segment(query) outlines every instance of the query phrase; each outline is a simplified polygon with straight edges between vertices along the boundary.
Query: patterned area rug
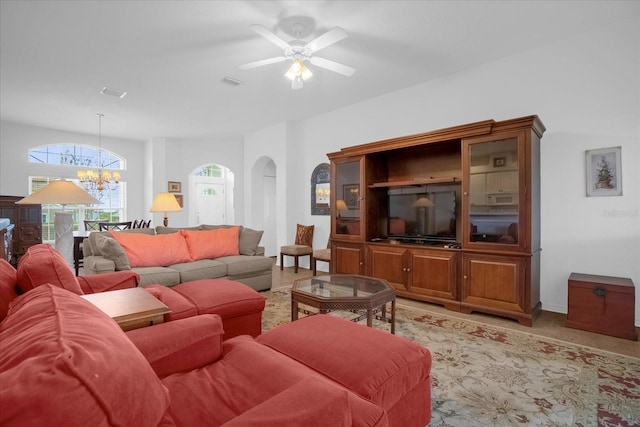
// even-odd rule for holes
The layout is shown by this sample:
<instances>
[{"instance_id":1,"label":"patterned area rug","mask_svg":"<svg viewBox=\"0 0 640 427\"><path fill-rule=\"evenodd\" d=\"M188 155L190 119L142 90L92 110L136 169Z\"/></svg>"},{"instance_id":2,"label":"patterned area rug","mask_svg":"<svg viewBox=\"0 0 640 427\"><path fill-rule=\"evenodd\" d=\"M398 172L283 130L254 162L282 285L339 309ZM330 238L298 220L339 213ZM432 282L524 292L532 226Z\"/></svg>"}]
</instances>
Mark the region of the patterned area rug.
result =
<instances>
[{"instance_id":1,"label":"patterned area rug","mask_svg":"<svg viewBox=\"0 0 640 427\"><path fill-rule=\"evenodd\" d=\"M432 374L432 420L430 426L636 426L640 426L640 358L634 358L483 324L432 313L398 304L396 311L396 334L423 345L431 351L433 359ZM268 298L263 317L263 329L267 330L290 321L290 287L263 293ZM373 326L389 330L389 324L377 321Z\"/></svg>"}]
</instances>

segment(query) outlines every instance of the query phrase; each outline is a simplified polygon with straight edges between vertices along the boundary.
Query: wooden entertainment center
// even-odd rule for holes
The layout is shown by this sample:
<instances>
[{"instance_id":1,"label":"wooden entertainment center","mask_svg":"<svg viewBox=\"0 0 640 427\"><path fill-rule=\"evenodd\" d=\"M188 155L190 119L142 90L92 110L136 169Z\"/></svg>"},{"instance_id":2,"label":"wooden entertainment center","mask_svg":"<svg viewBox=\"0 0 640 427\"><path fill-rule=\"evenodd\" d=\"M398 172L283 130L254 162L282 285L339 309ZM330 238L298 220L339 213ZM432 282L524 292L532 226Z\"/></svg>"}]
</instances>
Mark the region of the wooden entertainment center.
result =
<instances>
[{"instance_id":1,"label":"wooden entertainment center","mask_svg":"<svg viewBox=\"0 0 640 427\"><path fill-rule=\"evenodd\" d=\"M397 295L444 305L447 309L469 313L475 311L512 318L530 327L540 311L540 140L546 128L536 115L497 122L490 120L345 148L327 155L331 162L331 273L360 274L385 279L394 287Z\"/></svg>"}]
</instances>

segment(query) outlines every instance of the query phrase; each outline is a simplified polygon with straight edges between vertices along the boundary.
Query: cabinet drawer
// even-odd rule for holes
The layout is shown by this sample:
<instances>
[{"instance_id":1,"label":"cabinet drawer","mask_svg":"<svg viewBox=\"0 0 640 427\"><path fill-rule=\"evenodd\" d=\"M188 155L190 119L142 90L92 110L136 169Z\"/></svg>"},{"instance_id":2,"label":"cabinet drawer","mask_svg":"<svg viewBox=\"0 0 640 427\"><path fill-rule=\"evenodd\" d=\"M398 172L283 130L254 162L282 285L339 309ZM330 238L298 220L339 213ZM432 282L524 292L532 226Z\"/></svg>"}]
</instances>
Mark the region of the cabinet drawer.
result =
<instances>
[{"instance_id":1,"label":"cabinet drawer","mask_svg":"<svg viewBox=\"0 0 640 427\"><path fill-rule=\"evenodd\" d=\"M634 324L635 296L635 289L633 283L630 279L613 277L572 273L569 278L568 285L568 310L566 326L569 327L633 340L637 340L637 335Z\"/></svg>"}]
</instances>

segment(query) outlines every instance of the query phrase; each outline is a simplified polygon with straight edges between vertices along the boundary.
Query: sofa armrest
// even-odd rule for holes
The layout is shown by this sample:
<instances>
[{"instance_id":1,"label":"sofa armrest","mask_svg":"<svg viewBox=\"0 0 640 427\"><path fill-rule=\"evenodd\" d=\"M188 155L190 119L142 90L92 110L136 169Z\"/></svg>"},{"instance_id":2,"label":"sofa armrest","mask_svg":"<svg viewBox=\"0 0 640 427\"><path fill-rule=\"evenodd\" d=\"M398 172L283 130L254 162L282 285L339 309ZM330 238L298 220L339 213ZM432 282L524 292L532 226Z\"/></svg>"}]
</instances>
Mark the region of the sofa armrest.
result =
<instances>
[{"instance_id":1,"label":"sofa armrest","mask_svg":"<svg viewBox=\"0 0 640 427\"><path fill-rule=\"evenodd\" d=\"M188 371L202 367L216 361L221 355L223 331L222 321L219 315L206 314L159 324L153 326L126 331L127 336L142 353L156 373L161 378L175 373Z\"/></svg>"},{"instance_id":2,"label":"sofa armrest","mask_svg":"<svg viewBox=\"0 0 640 427\"><path fill-rule=\"evenodd\" d=\"M85 256L83 259L83 270L85 274L90 275L96 274L107 273L116 271L115 262L106 258L102 256L95 256Z\"/></svg>"},{"instance_id":3,"label":"sofa armrest","mask_svg":"<svg viewBox=\"0 0 640 427\"><path fill-rule=\"evenodd\" d=\"M117 271L117 272L94 275L85 275L77 277L80 287L85 294L89 294L108 291L131 288L137 287L140 281L140 277L138 273L131 271Z\"/></svg>"},{"instance_id":4,"label":"sofa armrest","mask_svg":"<svg viewBox=\"0 0 640 427\"><path fill-rule=\"evenodd\" d=\"M355 396L351 396L348 391L326 381L313 377L308 377L224 424L223 427L258 427L269 425L284 427L295 427L303 425L350 426L357 423L353 423L352 416L353 409L351 404L352 398L359 399ZM387 426L386 413L380 408L366 401L371 411L371 417L367 417L366 425Z\"/></svg>"}]
</instances>

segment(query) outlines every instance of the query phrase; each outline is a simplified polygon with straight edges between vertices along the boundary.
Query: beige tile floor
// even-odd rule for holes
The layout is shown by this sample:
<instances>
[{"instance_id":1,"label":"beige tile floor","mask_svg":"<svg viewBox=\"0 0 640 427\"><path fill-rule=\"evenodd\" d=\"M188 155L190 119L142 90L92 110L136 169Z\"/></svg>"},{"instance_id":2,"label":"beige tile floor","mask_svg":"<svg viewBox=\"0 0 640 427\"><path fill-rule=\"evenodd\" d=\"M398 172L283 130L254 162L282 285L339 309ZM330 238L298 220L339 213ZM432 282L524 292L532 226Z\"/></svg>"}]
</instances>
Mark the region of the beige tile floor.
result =
<instances>
[{"instance_id":1,"label":"beige tile floor","mask_svg":"<svg viewBox=\"0 0 640 427\"><path fill-rule=\"evenodd\" d=\"M398 304L419 308L436 313L511 329L544 337L553 338L620 354L640 358L640 342L623 339L565 327L566 314L543 311L531 327L522 326L517 321L479 313L466 314L448 310L438 305L402 298L398 298ZM292 284L295 279L308 277L312 275L310 270L302 268L295 275L293 267L285 267L282 272L278 266L274 266L272 289ZM636 329L640 336L640 327ZM317 267L321 268L321 262Z\"/></svg>"}]
</instances>

